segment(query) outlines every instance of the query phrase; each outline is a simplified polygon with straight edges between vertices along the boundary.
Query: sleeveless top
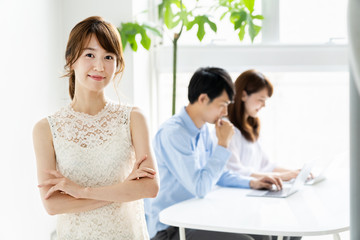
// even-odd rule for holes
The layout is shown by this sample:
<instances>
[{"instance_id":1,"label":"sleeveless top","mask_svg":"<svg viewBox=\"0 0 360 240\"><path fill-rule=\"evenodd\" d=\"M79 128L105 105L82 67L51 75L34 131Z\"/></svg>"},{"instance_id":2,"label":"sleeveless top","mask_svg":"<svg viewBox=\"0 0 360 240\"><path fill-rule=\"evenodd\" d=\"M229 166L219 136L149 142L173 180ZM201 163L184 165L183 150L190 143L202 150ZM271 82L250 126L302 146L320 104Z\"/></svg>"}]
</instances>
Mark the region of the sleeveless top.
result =
<instances>
[{"instance_id":1,"label":"sleeveless top","mask_svg":"<svg viewBox=\"0 0 360 240\"><path fill-rule=\"evenodd\" d=\"M51 129L56 158L56 165L59 172L72 181L84 187L97 187L111 185L124 181L131 172L135 162L135 154L130 135L130 113L132 108L128 106L107 102L104 108L95 116L74 111L70 105L61 109L47 118ZM70 239L92 240L99 239L119 239L126 240L149 239L146 226L144 211L143 200L137 200L132 202L114 203L89 211L77 213L58 214L57 225L57 240Z\"/></svg>"}]
</instances>

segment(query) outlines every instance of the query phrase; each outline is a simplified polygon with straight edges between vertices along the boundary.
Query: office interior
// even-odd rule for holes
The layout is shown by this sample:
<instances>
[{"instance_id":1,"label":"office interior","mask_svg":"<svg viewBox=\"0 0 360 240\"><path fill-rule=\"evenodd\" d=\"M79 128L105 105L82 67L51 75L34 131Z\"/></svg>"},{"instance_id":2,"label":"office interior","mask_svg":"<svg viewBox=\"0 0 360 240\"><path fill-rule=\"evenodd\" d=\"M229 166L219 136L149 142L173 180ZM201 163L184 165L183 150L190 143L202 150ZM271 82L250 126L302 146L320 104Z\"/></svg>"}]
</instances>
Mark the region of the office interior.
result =
<instances>
[{"instance_id":1,"label":"office interior","mask_svg":"<svg viewBox=\"0 0 360 240\"><path fill-rule=\"evenodd\" d=\"M324 0L256 0L255 6L265 17L262 30L252 43L248 36L240 43L236 32L224 21L218 23L218 32L214 33L208 28L202 43L196 39L196 28L183 34L178 47L178 57L177 110L187 104L187 85L193 72L199 67L210 66L222 67L228 71L234 80L242 72L248 69L256 69L264 73L274 85L274 95L268 100L267 105L260 114L262 122L262 144L271 159L285 167L300 168L306 160L318 159L322 164L332 158L337 158L332 174L345 178L350 178L350 142L352 131L350 127L350 88L356 89L350 79L354 77L349 68L349 45L347 25L348 1ZM62 77L64 73L64 52L69 32L75 24L89 16L100 15L118 27L123 22L136 21L140 22L155 21L157 0L139 0L135 1L117 0L30 0L0 0L0 18L3 27L0 40L1 51L0 66L2 79L0 99L1 109L0 139L2 152L1 189L0 239L49 239L55 228L56 217L48 215L42 205L37 186L36 165L32 142L32 128L37 121L69 103L67 79ZM119 97L111 84L106 88L107 94L111 100L124 102L140 107L147 118L152 137L162 122L171 116L172 58L172 45L167 35L162 39L154 39L149 52L140 46L136 53L127 47L124 52L126 68L118 86ZM318 239L323 240L332 239L331 235L304 238L304 240ZM354 239L350 230L340 234L343 239ZM207 4L212 1L201 1ZM358 209L355 204L350 206Z\"/></svg>"}]
</instances>

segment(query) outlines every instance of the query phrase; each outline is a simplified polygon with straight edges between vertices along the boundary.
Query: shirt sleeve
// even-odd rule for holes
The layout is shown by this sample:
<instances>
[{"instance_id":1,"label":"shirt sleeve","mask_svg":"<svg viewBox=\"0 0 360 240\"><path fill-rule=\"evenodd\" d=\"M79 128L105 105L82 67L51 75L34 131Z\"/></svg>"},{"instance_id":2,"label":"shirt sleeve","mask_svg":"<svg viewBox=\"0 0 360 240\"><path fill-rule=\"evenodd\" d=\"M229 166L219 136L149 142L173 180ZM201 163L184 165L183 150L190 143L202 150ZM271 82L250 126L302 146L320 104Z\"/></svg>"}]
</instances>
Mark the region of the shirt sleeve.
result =
<instances>
[{"instance_id":1,"label":"shirt sleeve","mask_svg":"<svg viewBox=\"0 0 360 240\"><path fill-rule=\"evenodd\" d=\"M192 146L191 137L177 131L166 131L164 128L155 138L157 146L155 153L157 158L163 162L175 178L190 192L194 195L201 198L207 194L217 182L223 173L226 163L230 155L229 151L221 146L217 145L212 153L212 154L203 167L200 166L200 162L199 155Z\"/></svg>"},{"instance_id":2,"label":"shirt sleeve","mask_svg":"<svg viewBox=\"0 0 360 240\"><path fill-rule=\"evenodd\" d=\"M229 187L246 188L250 189L250 181L254 178L239 175L238 173L234 173L230 171L224 171L219 180L217 183L217 185L224 187Z\"/></svg>"}]
</instances>

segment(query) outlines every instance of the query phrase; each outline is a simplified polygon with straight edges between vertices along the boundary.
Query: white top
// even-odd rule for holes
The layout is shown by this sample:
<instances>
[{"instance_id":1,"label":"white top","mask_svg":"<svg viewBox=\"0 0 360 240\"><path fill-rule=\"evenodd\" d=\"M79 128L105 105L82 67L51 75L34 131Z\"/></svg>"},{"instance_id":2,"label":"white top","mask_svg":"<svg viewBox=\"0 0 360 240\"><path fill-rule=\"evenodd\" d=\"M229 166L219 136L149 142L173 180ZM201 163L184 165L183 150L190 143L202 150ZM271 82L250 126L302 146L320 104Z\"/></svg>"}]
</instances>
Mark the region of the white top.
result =
<instances>
[{"instance_id":1,"label":"white top","mask_svg":"<svg viewBox=\"0 0 360 240\"><path fill-rule=\"evenodd\" d=\"M263 151L258 140L255 142L251 142L246 139L241 133L239 129L235 127L235 133L232 138L228 148L232 153L232 154L228 161L227 166L228 169L237 173L244 176L250 176L254 172L272 172L276 166L274 163L270 162L268 157Z\"/></svg>"},{"instance_id":2,"label":"white top","mask_svg":"<svg viewBox=\"0 0 360 240\"><path fill-rule=\"evenodd\" d=\"M104 108L94 116L74 111L70 105L61 109L53 115L48 117L48 119L53 137L57 169L66 177L78 184L87 187L97 187L115 184L124 181L131 171L135 161L135 155L130 133L130 117L131 107L108 102ZM57 229L58 240L67 239L80 239L84 240L103 239L125 239L129 240L138 239L149 239L147 231L142 200L123 203L112 203L94 210L78 213L58 214Z\"/></svg>"},{"instance_id":3,"label":"white top","mask_svg":"<svg viewBox=\"0 0 360 240\"><path fill-rule=\"evenodd\" d=\"M245 195L252 190L233 188L219 188L210 193L203 199L190 199L167 208L160 213L160 221L165 224L186 228L237 233L282 236L314 236L338 233L349 229L349 215L350 211L349 202L349 187L348 174L342 174L341 176L337 175L324 181L312 186L306 186L296 193L286 198L280 199L276 198L256 197L250 197Z\"/></svg>"}]
</instances>

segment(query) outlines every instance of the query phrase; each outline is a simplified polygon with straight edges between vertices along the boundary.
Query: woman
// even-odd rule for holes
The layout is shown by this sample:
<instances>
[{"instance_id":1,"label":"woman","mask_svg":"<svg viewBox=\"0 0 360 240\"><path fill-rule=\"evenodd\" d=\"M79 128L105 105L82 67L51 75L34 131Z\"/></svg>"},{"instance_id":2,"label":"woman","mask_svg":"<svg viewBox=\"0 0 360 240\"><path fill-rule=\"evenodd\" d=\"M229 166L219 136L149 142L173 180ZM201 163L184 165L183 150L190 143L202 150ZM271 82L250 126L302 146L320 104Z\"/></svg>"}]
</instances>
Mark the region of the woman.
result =
<instances>
[{"instance_id":1,"label":"woman","mask_svg":"<svg viewBox=\"0 0 360 240\"><path fill-rule=\"evenodd\" d=\"M276 176L281 178L281 180L286 181L296 177L300 170L291 170L279 167L270 161L264 152L263 152L258 140L260 131L260 120L257 115L260 110L264 107L268 98L272 96L273 91L273 87L269 80L261 73L255 70L249 70L242 73L235 82L236 95L234 102L228 106L228 117L235 127L235 133L228 148L233 152L227 164L228 168L242 175L258 178L266 176Z\"/></svg>"},{"instance_id":2,"label":"woman","mask_svg":"<svg viewBox=\"0 0 360 240\"><path fill-rule=\"evenodd\" d=\"M279 178L283 181L288 181L298 176L299 170L291 170L279 167L270 161L264 152L263 152L258 140L260 131L260 121L257 115L260 110L264 107L268 98L272 96L273 91L273 87L269 80L261 73L255 70L247 70L240 75L235 82L235 87L236 95L233 103L228 105L228 115L229 119L235 127L235 133L229 145L229 149L232 154L227 164L227 168L242 175L249 176L256 178L261 178L267 176ZM276 239L276 237L256 235L251 235L255 240ZM284 239L297 240L301 239L301 237L284 237Z\"/></svg>"},{"instance_id":3,"label":"woman","mask_svg":"<svg viewBox=\"0 0 360 240\"><path fill-rule=\"evenodd\" d=\"M33 133L34 146L37 160L38 178L41 197L45 208L50 215L58 215L57 230L58 239L148 239L142 199L156 197L159 187L158 179L155 172L157 168L155 161L152 156L147 127L145 119L139 109L122 104L118 104L108 101L104 94L104 88L124 70L124 63L120 35L113 25L105 21L100 17L89 17L76 25L71 31L66 50L66 65L71 103L54 114L40 121L35 125Z\"/></svg>"}]
</instances>

